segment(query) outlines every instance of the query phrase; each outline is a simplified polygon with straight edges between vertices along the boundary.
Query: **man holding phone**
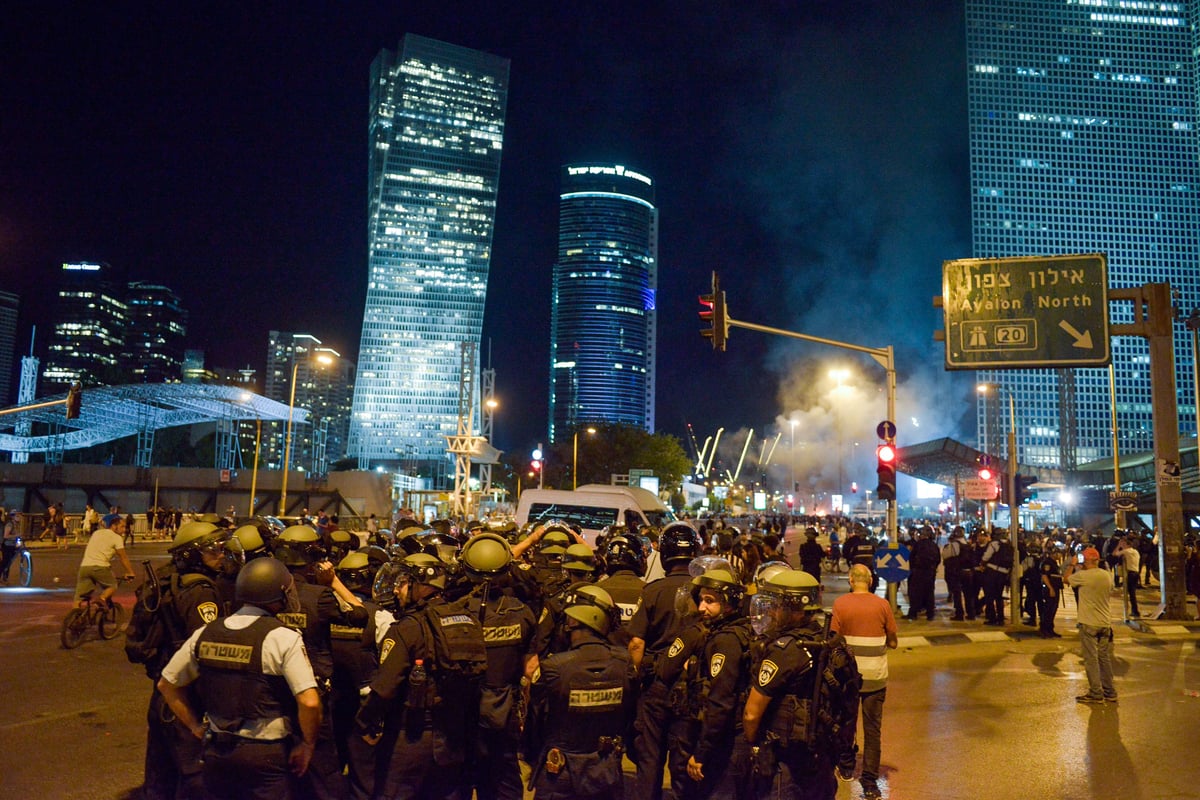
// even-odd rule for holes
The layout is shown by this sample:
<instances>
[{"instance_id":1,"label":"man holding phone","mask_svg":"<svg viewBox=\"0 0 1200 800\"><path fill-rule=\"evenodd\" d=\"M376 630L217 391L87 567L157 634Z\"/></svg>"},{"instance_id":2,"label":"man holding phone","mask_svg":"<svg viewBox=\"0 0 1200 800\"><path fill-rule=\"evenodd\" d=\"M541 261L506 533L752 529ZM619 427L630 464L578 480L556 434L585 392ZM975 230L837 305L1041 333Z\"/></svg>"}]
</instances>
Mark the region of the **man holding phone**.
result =
<instances>
[{"instance_id":1,"label":"man holding phone","mask_svg":"<svg viewBox=\"0 0 1200 800\"><path fill-rule=\"evenodd\" d=\"M1083 565L1081 570L1073 564L1067 565L1063 578L1072 588L1078 588L1078 619L1083 658L1090 691L1077 697L1077 702L1101 706L1106 702L1117 703L1117 694L1114 686L1111 660L1112 656L1113 636L1109 599L1113 589L1113 580L1110 571L1099 569L1100 555L1095 547L1087 547L1082 551Z\"/></svg>"}]
</instances>

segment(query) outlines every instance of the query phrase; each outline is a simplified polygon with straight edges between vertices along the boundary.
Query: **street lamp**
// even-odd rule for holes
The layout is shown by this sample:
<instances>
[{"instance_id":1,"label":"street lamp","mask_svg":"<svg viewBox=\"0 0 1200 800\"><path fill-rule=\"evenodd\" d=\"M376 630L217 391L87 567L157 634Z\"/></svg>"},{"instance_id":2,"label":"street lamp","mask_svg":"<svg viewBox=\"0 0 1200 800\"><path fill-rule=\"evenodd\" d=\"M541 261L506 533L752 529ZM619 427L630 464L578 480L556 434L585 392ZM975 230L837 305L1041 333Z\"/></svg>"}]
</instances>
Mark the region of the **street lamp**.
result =
<instances>
[{"instance_id":1,"label":"street lamp","mask_svg":"<svg viewBox=\"0 0 1200 800\"><path fill-rule=\"evenodd\" d=\"M256 432L254 461L252 471L252 483L250 493L249 509L248 516L252 517L255 516L255 503L257 483L257 476L260 457L262 424L261 416L256 412ZM243 402L251 400L253 396L251 392L245 392L242 397Z\"/></svg>"},{"instance_id":2,"label":"street lamp","mask_svg":"<svg viewBox=\"0 0 1200 800\"><path fill-rule=\"evenodd\" d=\"M997 394L997 401L1002 390L1007 393L1009 401L1009 430L1007 440L1007 480L1010 515L1010 540L1014 559L1019 558L1019 533L1020 529L1019 512L1020 501L1017 484L1017 449L1015 427L1015 399L1012 391L997 384L988 384L984 383L977 386L977 390L984 395L993 389ZM1010 568L1010 619L1015 620L1019 619L1020 607L1020 577L1019 570Z\"/></svg>"},{"instance_id":3,"label":"street lamp","mask_svg":"<svg viewBox=\"0 0 1200 800\"><path fill-rule=\"evenodd\" d=\"M578 430L576 430L573 437L573 453L572 476L572 486L573 490L577 488L577 474L578 452ZM597 431L595 427L590 427L585 430L588 435L594 435Z\"/></svg>"},{"instance_id":4,"label":"street lamp","mask_svg":"<svg viewBox=\"0 0 1200 800\"><path fill-rule=\"evenodd\" d=\"M291 378L290 386L289 409L285 435L285 450L283 464L283 473L281 487L281 496L279 510L281 516L286 516L286 503L291 451L293 420L295 405L296 386L299 366L301 362L298 360L294 362ZM310 365L313 361L319 366L333 364L333 359L327 355L321 354L309 359Z\"/></svg>"},{"instance_id":5,"label":"street lamp","mask_svg":"<svg viewBox=\"0 0 1200 800\"><path fill-rule=\"evenodd\" d=\"M839 415L835 413L834 422L838 439L838 473L837 486L835 494L842 495L844 475L842 427ZM840 368L830 370L829 375L836 383L833 392L840 392L844 390L844 382L851 375L848 369ZM837 513L842 513L840 508Z\"/></svg>"},{"instance_id":6,"label":"street lamp","mask_svg":"<svg viewBox=\"0 0 1200 800\"><path fill-rule=\"evenodd\" d=\"M796 419L793 418L789 420L791 433L790 440L790 451L791 475L790 490L794 493L797 489L795 478L795 431L797 423Z\"/></svg>"}]
</instances>

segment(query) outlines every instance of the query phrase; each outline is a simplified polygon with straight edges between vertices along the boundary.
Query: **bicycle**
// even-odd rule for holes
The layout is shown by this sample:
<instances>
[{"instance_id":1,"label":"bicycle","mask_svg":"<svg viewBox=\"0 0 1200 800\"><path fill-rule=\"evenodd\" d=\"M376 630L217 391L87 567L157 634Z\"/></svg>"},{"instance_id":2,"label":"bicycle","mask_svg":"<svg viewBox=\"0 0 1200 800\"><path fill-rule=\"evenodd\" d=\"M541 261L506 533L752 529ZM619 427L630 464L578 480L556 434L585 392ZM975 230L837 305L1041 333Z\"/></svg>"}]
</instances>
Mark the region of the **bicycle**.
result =
<instances>
[{"instance_id":1,"label":"bicycle","mask_svg":"<svg viewBox=\"0 0 1200 800\"><path fill-rule=\"evenodd\" d=\"M5 570L1 577L4 585L8 584L10 572L15 563L18 568L19 584L24 587L30 587L32 580L33 568L31 551L26 546L22 537L17 537L12 548L13 552Z\"/></svg>"},{"instance_id":2,"label":"bicycle","mask_svg":"<svg viewBox=\"0 0 1200 800\"><path fill-rule=\"evenodd\" d=\"M63 620L60 636L61 643L65 649L73 649L83 642L89 629L94 625L101 639L110 640L119 635L124 618L124 607L113 599L106 603L98 598L92 589L81 600L81 604L71 610ZM121 578L120 583L127 579Z\"/></svg>"}]
</instances>

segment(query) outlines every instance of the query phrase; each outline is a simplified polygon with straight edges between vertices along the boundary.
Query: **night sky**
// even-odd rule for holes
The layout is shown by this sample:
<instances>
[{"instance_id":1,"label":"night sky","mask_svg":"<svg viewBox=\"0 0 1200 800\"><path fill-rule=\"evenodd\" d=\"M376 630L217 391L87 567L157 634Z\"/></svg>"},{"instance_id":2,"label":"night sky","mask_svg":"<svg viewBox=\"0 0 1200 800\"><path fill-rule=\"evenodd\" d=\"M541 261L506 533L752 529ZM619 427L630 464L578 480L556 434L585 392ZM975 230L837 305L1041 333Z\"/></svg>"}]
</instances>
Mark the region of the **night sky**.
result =
<instances>
[{"instance_id":1,"label":"night sky","mask_svg":"<svg viewBox=\"0 0 1200 800\"><path fill-rule=\"evenodd\" d=\"M965 44L962 7L957 2L675 2L544 3L19 3L0 24L0 287L22 294L21 348L28 348L28 325L45 325L62 261L107 260L124 280L159 280L182 294L191 314L189 345L205 349L210 365L264 367L268 329L308 331L351 358L356 357L365 295L368 73L374 55L411 32L508 57L511 80L482 356L497 370L497 445L522 450L545 436L547 404L550 274L556 251L558 170L567 161L619 162L655 178L660 212L658 429L682 437L690 421L700 440L724 425L722 457L736 462L746 435L795 437L798 469L817 474L835 441L855 477L873 460L874 425L883 417L882 372L867 356L734 328L726 353L714 353L699 333L697 297L720 270L733 318L872 347L897 346L901 444L965 431L971 393L967 376L944 372L942 345L933 342L942 260L970 256ZM833 389L829 370L850 367L842 389Z\"/></svg>"}]
</instances>

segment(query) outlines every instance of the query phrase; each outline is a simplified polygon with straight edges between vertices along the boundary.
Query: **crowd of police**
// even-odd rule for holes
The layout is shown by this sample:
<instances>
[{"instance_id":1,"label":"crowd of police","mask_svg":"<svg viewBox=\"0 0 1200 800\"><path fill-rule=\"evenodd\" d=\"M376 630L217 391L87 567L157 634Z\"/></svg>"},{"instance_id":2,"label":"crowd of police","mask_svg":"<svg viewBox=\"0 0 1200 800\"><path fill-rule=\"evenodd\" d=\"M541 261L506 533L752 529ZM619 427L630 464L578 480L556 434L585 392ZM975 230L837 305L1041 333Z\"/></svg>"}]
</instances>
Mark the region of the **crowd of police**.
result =
<instances>
[{"instance_id":1,"label":"crowd of police","mask_svg":"<svg viewBox=\"0 0 1200 800\"><path fill-rule=\"evenodd\" d=\"M147 798L522 798L527 786L538 798L662 798L666 768L674 798L833 798L839 778L850 780L856 767L857 671L843 641L821 624L819 580L783 561L765 561L744 576L744 566L706 545L690 523L673 522L660 531L633 532L615 525L590 546L578 532L557 521L518 530L511 523L372 532L372 544L356 549L348 533L258 523L233 528L196 520L179 527L171 546L169 573L154 576L160 611L170 617L171 642L145 666L156 682L149 700L144 793ZM738 531L704 529L709 543L741 538ZM658 560L665 575L646 582L647 559ZM626 755L635 768L628 776L621 767Z\"/></svg>"}]
</instances>

